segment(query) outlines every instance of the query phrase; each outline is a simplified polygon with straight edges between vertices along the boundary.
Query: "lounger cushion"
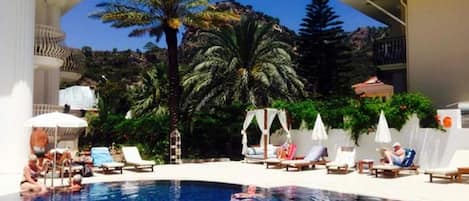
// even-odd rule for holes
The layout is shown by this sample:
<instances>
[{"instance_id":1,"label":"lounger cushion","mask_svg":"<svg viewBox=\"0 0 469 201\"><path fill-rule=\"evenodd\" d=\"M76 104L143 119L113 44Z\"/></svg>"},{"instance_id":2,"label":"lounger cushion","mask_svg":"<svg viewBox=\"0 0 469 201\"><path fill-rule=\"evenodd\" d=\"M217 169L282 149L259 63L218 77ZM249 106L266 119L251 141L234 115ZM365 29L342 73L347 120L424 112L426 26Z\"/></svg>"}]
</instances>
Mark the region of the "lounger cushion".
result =
<instances>
[{"instance_id":1,"label":"lounger cushion","mask_svg":"<svg viewBox=\"0 0 469 201\"><path fill-rule=\"evenodd\" d=\"M339 156L336 157L335 163L341 166L349 165L347 166L352 167L355 165L355 152L353 151L341 151L339 155Z\"/></svg>"},{"instance_id":2,"label":"lounger cushion","mask_svg":"<svg viewBox=\"0 0 469 201\"><path fill-rule=\"evenodd\" d=\"M286 161L282 161L281 164L286 165L294 166L298 165L309 164L311 163L311 161L305 160L284 160Z\"/></svg>"},{"instance_id":3,"label":"lounger cushion","mask_svg":"<svg viewBox=\"0 0 469 201\"><path fill-rule=\"evenodd\" d=\"M347 163L339 162L333 161L335 162L330 162L326 164L326 167L331 169L334 168L339 168L347 166Z\"/></svg>"},{"instance_id":4,"label":"lounger cushion","mask_svg":"<svg viewBox=\"0 0 469 201\"><path fill-rule=\"evenodd\" d=\"M247 150L246 155L260 155L264 154L264 148L262 147L249 147ZM277 149L278 148L272 145L268 145L267 150L268 155L274 155Z\"/></svg>"},{"instance_id":5,"label":"lounger cushion","mask_svg":"<svg viewBox=\"0 0 469 201\"><path fill-rule=\"evenodd\" d=\"M275 158L269 158L264 161L267 163L280 163L283 161L281 159Z\"/></svg>"},{"instance_id":6,"label":"lounger cushion","mask_svg":"<svg viewBox=\"0 0 469 201\"><path fill-rule=\"evenodd\" d=\"M372 167L374 168L372 169L387 170L396 170L401 168L401 167L393 165L377 165Z\"/></svg>"},{"instance_id":7,"label":"lounger cushion","mask_svg":"<svg viewBox=\"0 0 469 201\"><path fill-rule=\"evenodd\" d=\"M434 174L441 175L454 174L458 172L457 168L460 167L465 167L469 166L469 150L457 150L453 155L447 168L439 168L429 169L424 172L427 174Z\"/></svg>"},{"instance_id":8,"label":"lounger cushion","mask_svg":"<svg viewBox=\"0 0 469 201\"><path fill-rule=\"evenodd\" d=\"M146 160L143 160L139 161L125 161L129 164L136 165L144 166L149 165L147 166L151 165L155 165L155 162L153 161Z\"/></svg>"},{"instance_id":9,"label":"lounger cushion","mask_svg":"<svg viewBox=\"0 0 469 201\"><path fill-rule=\"evenodd\" d=\"M264 159L264 155L262 154L258 154L260 155L247 155L246 154L245 159L253 159L262 160ZM277 156L275 155L267 155L267 159L273 158L277 159Z\"/></svg>"},{"instance_id":10,"label":"lounger cushion","mask_svg":"<svg viewBox=\"0 0 469 201\"><path fill-rule=\"evenodd\" d=\"M410 148L406 148L405 151L405 156L401 164L399 165L402 167L410 167L412 165L416 155L416 151L415 150Z\"/></svg>"},{"instance_id":11,"label":"lounger cushion","mask_svg":"<svg viewBox=\"0 0 469 201\"><path fill-rule=\"evenodd\" d=\"M139 166L146 166L155 165L155 163L154 161L144 160L142 159L138 150L137 147L133 146L129 146L131 147L122 147L122 152L123 152L126 163Z\"/></svg>"},{"instance_id":12,"label":"lounger cushion","mask_svg":"<svg viewBox=\"0 0 469 201\"><path fill-rule=\"evenodd\" d=\"M115 162L108 162L110 163L105 163L101 164L101 167L109 168L113 168L122 167L125 165L123 163Z\"/></svg>"},{"instance_id":13,"label":"lounger cushion","mask_svg":"<svg viewBox=\"0 0 469 201\"><path fill-rule=\"evenodd\" d=\"M454 174L458 172L457 168L437 168L433 169L430 169L425 171L426 174L434 174L443 175L450 174Z\"/></svg>"},{"instance_id":14,"label":"lounger cushion","mask_svg":"<svg viewBox=\"0 0 469 201\"><path fill-rule=\"evenodd\" d=\"M93 147L91 150L91 156L93 160L93 165L98 167L105 163L109 163L114 162L111 156L107 147Z\"/></svg>"},{"instance_id":15,"label":"lounger cushion","mask_svg":"<svg viewBox=\"0 0 469 201\"><path fill-rule=\"evenodd\" d=\"M311 161L316 161L320 159L324 154L325 148L324 146L316 145L318 146L313 146L308 153L304 159L304 160Z\"/></svg>"}]
</instances>

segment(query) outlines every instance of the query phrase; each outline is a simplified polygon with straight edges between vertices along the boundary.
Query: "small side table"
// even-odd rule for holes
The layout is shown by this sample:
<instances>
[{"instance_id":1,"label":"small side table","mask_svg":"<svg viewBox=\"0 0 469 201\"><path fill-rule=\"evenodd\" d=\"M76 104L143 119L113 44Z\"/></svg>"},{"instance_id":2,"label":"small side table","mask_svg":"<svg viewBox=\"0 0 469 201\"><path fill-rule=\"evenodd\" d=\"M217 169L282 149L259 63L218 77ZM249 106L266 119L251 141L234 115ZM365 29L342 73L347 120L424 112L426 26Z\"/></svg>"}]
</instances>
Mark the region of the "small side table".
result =
<instances>
[{"instance_id":1,"label":"small side table","mask_svg":"<svg viewBox=\"0 0 469 201\"><path fill-rule=\"evenodd\" d=\"M362 160L358 161L358 169L360 174L363 173L364 166L367 165L367 168L369 171L371 175L372 173L371 169L372 171L374 161L372 160L364 159L366 160Z\"/></svg>"},{"instance_id":2,"label":"small side table","mask_svg":"<svg viewBox=\"0 0 469 201\"><path fill-rule=\"evenodd\" d=\"M462 181L462 175L467 174L469 174L469 167L461 167L459 168L458 169L458 173L457 178L456 178L458 183L461 183Z\"/></svg>"}]
</instances>

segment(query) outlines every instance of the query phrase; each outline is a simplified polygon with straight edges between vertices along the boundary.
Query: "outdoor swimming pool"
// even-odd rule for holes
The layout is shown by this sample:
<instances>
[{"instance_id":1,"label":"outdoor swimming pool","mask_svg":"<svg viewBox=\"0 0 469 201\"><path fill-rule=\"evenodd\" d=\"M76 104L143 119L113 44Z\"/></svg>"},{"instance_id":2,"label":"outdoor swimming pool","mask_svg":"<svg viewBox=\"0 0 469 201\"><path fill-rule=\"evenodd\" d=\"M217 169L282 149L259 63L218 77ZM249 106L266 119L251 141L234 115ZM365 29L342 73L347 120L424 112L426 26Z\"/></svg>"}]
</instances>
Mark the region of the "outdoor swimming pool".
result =
<instances>
[{"instance_id":1,"label":"outdoor swimming pool","mask_svg":"<svg viewBox=\"0 0 469 201\"><path fill-rule=\"evenodd\" d=\"M121 182L99 183L85 185L81 192L77 193L61 193L49 194L43 197L38 197L31 200L38 201L47 201L51 200L58 201L85 200L94 200L99 201L110 200L114 201L123 200L132 200L173 201L229 201L232 194L244 191L243 186L239 185L219 183L194 181L139 181ZM291 186L279 187L266 189L258 188L257 191L266 197L259 199L249 199L259 201L288 201L292 200L301 201L339 201L362 200L385 201L386 199L327 191ZM9 201L24 200L17 194L0 197L1 201Z\"/></svg>"}]
</instances>

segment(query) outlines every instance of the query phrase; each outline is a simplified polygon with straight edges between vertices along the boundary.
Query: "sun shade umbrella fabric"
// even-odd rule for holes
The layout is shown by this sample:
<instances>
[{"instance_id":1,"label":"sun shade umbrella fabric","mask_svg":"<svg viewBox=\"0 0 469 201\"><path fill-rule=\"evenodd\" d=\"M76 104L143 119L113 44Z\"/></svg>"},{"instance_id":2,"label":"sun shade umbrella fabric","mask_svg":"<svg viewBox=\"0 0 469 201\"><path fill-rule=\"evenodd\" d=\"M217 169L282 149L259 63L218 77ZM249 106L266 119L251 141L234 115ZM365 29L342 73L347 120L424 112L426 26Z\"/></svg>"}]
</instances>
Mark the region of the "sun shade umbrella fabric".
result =
<instances>
[{"instance_id":1,"label":"sun shade umbrella fabric","mask_svg":"<svg viewBox=\"0 0 469 201\"><path fill-rule=\"evenodd\" d=\"M380 143L390 143L391 141L391 135L390 130L388 126L387 121L386 119L383 111L381 111L378 123L375 139L375 142Z\"/></svg>"},{"instance_id":2,"label":"sun shade umbrella fabric","mask_svg":"<svg viewBox=\"0 0 469 201\"><path fill-rule=\"evenodd\" d=\"M321 118L320 114L318 113L315 123L312 133L312 140L316 140L318 141L323 140L327 140L328 138L328 136L324 125Z\"/></svg>"},{"instance_id":3,"label":"sun shade umbrella fabric","mask_svg":"<svg viewBox=\"0 0 469 201\"><path fill-rule=\"evenodd\" d=\"M48 113L36 116L26 121L24 124L25 127L34 127L53 128L57 127L68 128L76 128L87 127L88 125L86 121L82 119L69 114L62 113L58 112L51 112L53 113Z\"/></svg>"}]
</instances>

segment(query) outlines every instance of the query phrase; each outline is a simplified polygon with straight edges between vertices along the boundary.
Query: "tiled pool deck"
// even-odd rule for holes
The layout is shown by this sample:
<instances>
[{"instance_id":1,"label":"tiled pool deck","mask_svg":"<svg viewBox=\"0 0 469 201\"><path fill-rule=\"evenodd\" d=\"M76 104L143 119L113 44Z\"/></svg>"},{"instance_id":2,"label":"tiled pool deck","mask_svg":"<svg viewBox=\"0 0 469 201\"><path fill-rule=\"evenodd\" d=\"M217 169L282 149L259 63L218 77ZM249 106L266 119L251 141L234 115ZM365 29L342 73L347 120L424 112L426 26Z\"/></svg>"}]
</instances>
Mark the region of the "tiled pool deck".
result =
<instances>
[{"instance_id":1,"label":"tiled pool deck","mask_svg":"<svg viewBox=\"0 0 469 201\"><path fill-rule=\"evenodd\" d=\"M320 166L314 170L307 170L300 172L287 172L283 169L266 169L265 166L257 164L249 164L238 162L217 162L215 163L171 165L162 165L156 166L154 172L137 172L132 169L126 169L123 174L113 174L103 175L97 172L94 177L85 178L83 183L137 180L156 180L160 179L167 180L175 179L180 180L195 180L210 181L240 184L253 184L263 187L271 187L291 185L322 189L341 192L359 194L386 198L404 200L427 201L469 200L469 185L467 179L461 184L438 180L434 183L429 183L427 175L421 174L417 175L410 173L403 172L403 176L396 178L379 178L366 174L360 174L353 172L343 175L326 174L326 170ZM0 195L18 192L18 186L11 186L9 181L19 180L17 175L0 175Z\"/></svg>"}]
</instances>

